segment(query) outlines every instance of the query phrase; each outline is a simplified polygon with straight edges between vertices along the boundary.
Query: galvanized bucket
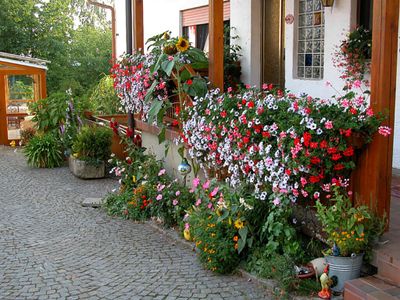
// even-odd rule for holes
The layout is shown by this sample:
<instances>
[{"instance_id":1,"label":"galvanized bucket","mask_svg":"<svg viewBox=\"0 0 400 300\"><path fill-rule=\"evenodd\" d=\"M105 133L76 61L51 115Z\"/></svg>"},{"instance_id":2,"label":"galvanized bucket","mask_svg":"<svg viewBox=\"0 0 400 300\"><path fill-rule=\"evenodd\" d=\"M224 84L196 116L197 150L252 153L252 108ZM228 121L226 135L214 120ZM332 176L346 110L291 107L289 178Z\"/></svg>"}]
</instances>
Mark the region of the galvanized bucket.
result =
<instances>
[{"instance_id":1,"label":"galvanized bucket","mask_svg":"<svg viewBox=\"0 0 400 300\"><path fill-rule=\"evenodd\" d=\"M358 255L354 255L351 257L331 256L327 256L326 260L329 265L329 277L332 278L335 283L336 279L337 281L336 285L332 286L331 289L335 292L343 292L344 288L344 285L347 280L355 279L360 277L360 273L363 260L363 254Z\"/></svg>"}]
</instances>

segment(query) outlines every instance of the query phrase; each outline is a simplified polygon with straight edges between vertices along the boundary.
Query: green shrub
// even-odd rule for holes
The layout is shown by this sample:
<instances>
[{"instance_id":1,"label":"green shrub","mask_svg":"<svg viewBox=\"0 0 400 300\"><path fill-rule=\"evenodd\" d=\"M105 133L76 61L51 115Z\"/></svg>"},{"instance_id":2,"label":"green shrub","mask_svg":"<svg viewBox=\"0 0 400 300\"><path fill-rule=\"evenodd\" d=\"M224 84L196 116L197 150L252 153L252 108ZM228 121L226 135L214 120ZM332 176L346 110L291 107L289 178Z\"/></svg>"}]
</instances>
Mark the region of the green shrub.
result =
<instances>
[{"instance_id":1,"label":"green shrub","mask_svg":"<svg viewBox=\"0 0 400 300\"><path fill-rule=\"evenodd\" d=\"M120 101L115 92L113 84L113 79L109 76L104 76L95 87L91 95L90 96L89 100L92 106L93 111L97 114L107 115L108 114L116 114L121 113L121 106Z\"/></svg>"},{"instance_id":2,"label":"green shrub","mask_svg":"<svg viewBox=\"0 0 400 300\"><path fill-rule=\"evenodd\" d=\"M111 153L112 133L111 129L104 127L91 127L87 126L82 128L75 138L73 142L72 149L74 157L88 162L95 165L107 160Z\"/></svg>"},{"instance_id":3,"label":"green shrub","mask_svg":"<svg viewBox=\"0 0 400 300\"><path fill-rule=\"evenodd\" d=\"M29 165L40 168L51 168L58 167L63 163L62 147L58 138L52 133L47 133L43 134L40 134L33 136L23 150L26 157L27 157Z\"/></svg>"},{"instance_id":4,"label":"green shrub","mask_svg":"<svg viewBox=\"0 0 400 300\"><path fill-rule=\"evenodd\" d=\"M34 116L32 121L36 123L36 129L43 132L54 131L58 131L60 124L64 122L65 118L65 113L68 105L66 95L67 94L59 92L55 93L47 98L38 100L39 101L30 103L29 108L31 112Z\"/></svg>"},{"instance_id":5,"label":"green shrub","mask_svg":"<svg viewBox=\"0 0 400 300\"><path fill-rule=\"evenodd\" d=\"M33 128L27 128L23 130L20 130L21 142L22 145L27 145L31 138L33 138L36 132L37 131Z\"/></svg>"}]
</instances>

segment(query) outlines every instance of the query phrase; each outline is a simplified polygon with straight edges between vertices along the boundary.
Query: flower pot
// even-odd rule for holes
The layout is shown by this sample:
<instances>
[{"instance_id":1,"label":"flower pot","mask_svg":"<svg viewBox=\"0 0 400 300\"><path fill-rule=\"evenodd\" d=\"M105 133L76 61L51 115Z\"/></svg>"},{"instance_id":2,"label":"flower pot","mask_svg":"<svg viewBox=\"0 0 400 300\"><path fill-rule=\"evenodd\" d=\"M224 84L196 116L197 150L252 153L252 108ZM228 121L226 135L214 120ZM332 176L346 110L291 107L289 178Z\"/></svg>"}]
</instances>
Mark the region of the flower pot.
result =
<instances>
[{"instance_id":1,"label":"flower pot","mask_svg":"<svg viewBox=\"0 0 400 300\"><path fill-rule=\"evenodd\" d=\"M69 158L69 167L72 173L77 177L83 179L90 179L103 178L105 175L105 163L101 161L100 165L95 166L86 162L87 161L80 160L70 155Z\"/></svg>"},{"instance_id":2,"label":"flower pot","mask_svg":"<svg viewBox=\"0 0 400 300\"><path fill-rule=\"evenodd\" d=\"M335 292L343 292L344 288L344 285L346 281L360 277L360 273L363 260L363 253L358 255L354 255L351 257L331 256L327 256L326 260L329 265L329 277L337 281L336 285L332 286L331 289Z\"/></svg>"}]
</instances>

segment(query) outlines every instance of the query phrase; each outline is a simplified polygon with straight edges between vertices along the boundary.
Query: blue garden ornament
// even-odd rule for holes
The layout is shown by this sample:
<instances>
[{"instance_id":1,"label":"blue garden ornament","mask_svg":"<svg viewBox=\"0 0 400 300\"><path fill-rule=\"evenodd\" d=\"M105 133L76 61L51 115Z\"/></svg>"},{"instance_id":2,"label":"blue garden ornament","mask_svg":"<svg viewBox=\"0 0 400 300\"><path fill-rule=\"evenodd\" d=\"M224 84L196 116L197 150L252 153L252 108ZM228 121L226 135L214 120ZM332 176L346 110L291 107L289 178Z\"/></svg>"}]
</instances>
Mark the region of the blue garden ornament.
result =
<instances>
[{"instance_id":1,"label":"blue garden ornament","mask_svg":"<svg viewBox=\"0 0 400 300\"><path fill-rule=\"evenodd\" d=\"M178 166L178 171L180 175L185 176L191 172L191 167L187 160L187 159L184 158L180 164Z\"/></svg>"},{"instance_id":2,"label":"blue garden ornament","mask_svg":"<svg viewBox=\"0 0 400 300\"><path fill-rule=\"evenodd\" d=\"M340 250L336 243L334 243L332 250L333 257L334 256L340 256Z\"/></svg>"}]
</instances>

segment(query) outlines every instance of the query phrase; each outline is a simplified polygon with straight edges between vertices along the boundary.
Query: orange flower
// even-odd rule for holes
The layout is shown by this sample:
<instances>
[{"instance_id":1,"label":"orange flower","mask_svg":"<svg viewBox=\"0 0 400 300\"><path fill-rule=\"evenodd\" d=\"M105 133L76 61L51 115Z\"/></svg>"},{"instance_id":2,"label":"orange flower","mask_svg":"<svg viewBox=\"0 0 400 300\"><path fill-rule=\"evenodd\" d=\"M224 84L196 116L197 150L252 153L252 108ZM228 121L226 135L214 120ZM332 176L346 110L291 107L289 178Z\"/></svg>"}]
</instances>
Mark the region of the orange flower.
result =
<instances>
[{"instance_id":1,"label":"orange flower","mask_svg":"<svg viewBox=\"0 0 400 300\"><path fill-rule=\"evenodd\" d=\"M233 241L236 242L238 241L238 236L235 235L233 238Z\"/></svg>"}]
</instances>

